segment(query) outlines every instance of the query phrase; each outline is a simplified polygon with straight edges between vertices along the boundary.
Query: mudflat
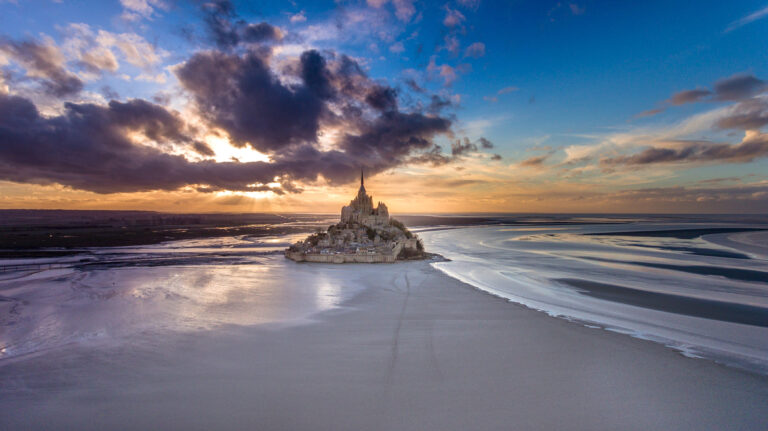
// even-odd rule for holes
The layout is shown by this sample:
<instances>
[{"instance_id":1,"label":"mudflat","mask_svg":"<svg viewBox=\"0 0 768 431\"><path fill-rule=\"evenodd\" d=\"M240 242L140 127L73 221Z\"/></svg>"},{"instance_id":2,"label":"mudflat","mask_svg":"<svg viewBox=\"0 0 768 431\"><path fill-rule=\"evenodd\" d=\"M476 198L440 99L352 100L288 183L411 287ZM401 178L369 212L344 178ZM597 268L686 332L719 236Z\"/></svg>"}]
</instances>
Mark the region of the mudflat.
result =
<instances>
[{"instance_id":1,"label":"mudflat","mask_svg":"<svg viewBox=\"0 0 768 431\"><path fill-rule=\"evenodd\" d=\"M74 345L52 354L44 352L0 365L0 429L226 430L243 429L276 430L686 430L762 429L768 416L768 378L719 365L710 361L687 358L661 345L559 319L511 303L450 278L423 261L382 265L360 282L367 286L338 308L316 314L307 323L283 325L226 326L206 331L101 347Z\"/></svg>"}]
</instances>

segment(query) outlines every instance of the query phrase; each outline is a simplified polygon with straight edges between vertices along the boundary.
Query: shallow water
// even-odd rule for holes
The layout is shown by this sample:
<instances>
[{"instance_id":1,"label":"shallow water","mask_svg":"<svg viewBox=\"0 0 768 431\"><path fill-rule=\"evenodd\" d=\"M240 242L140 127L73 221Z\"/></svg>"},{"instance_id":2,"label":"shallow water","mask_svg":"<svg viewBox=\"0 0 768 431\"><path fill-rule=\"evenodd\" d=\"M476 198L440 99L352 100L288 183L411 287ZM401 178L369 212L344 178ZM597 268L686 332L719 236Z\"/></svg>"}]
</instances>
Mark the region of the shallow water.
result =
<instances>
[{"instance_id":1,"label":"shallow water","mask_svg":"<svg viewBox=\"0 0 768 431\"><path fill-rule=\"evenodd\" d=\"M337 306L360 290L355 281L366 271L345 271L344 267L329 265L300 265L286 260L279 252L293 238L289 237L261 238L224 238L174 242L155 246L93 249L76 256L57 259L25 259L30 270L0 272L0 361L11 360L76 343L118 345L138 335L163 338L163 334L192 334L231 325L244 326L260 324L281 325L305 322L314 314ZM57 264L53 269L39 269L33 265L39 261Z\"/></svg>"},{"instance_id":2,"label":"shallow water","mask_svg":"<svg viewBox=\"0 0 768 431\"><path fill-rule=\"evenodd\" d=\"M664 343L691 356L703 357L768 374L768 255L764 246L765 232L718 232L710 235L666 234L639 237L636 232L712 228L712 224L658 223L635 222L622 224L500 226L419 229L429 251L440 253L452 261L432 264L447 274L496 295L554 315ZM215 238L172 242L151 246L86 249L76 256L18 260L14 263L54 265L51 270L32 266L29 270L0 272L0 364L71 344L119 345L147 338L163 340L163 334L191 334L231 326L296 324L311 320L314 313L336 307L361 291L357 279L379 273L377 265L302 265L286 260L279 252L303 234L283 236Z\"/></svg>"},{"instance_id":3,"label":"shallow water","mask_svg":"<svg viewBox=\"0 0 768 431\"><path fill-rule=\"evenodd\" d=\"M443 230L425 230L421 234L428 250L444 255L452 261L433 264L445 273L491 293L551 314L661 342L691 356L710 358L720 362L768 374L768 261L764 249L738 238L759 238L764 232L739 232L740 228L766 228L766 226L744 225L660 224L639 222L619 225L602 224L573 226L523 227L496 226Z\"/></svg>"}]
</instances>

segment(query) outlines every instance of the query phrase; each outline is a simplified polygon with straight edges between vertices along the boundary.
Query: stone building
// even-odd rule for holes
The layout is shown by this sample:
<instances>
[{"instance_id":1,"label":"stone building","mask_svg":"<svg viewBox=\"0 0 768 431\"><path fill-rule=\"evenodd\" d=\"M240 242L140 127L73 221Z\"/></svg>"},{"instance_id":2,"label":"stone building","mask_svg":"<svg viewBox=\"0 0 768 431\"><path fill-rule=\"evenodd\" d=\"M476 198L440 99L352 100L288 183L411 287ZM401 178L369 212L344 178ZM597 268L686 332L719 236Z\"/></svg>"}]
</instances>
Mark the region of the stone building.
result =
<instances>
[{"instance_id":1,"label":"stone building","mask_svg":"<svg viewBox=\"0 0 768 431\"><path fill-rule=\"evenodd\" d=\"M380 226L386 226L389 222L389 214L385 203L379 202L375 208L373 206L373 201L371 196L367 195L364 185L363 171L361 169L360 187L356 197L350 201L349 205L342 207L341 214L341 223L358 223L362 225L371 227Z\"/></svg>"},{"instance_id":2,"label":"stone building","mask_svg":"<svg viewBox=\"0 0 768 431\"><path fill-rule=\"evenodd\" d=\"M364 186L363 172L361 171L360 187L356 197L346 206L342 208L340 222L331 226L325 231L319 231L285 249L285 257L300 262L343 263L349 262L366 263L391 263L399 259L408 259L424 257L423 247L418 237L414 235L400 222L390 217L386 205L380 202L374 207L372 198L367 193Z\"/></svg>"}]
</instances>

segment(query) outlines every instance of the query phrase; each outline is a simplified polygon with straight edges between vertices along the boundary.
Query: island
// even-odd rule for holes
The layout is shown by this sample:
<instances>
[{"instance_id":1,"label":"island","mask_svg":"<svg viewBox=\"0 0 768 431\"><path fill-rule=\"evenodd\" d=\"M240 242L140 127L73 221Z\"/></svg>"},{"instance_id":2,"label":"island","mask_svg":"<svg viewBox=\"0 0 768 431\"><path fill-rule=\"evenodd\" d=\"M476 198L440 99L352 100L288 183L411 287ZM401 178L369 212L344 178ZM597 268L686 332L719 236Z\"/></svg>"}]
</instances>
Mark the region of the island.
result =
<instances>
[{"instance_id":1,"label":"island","mask_svg":"<svg viewBox=\"0 0 768 431\"><path fill-rule=\"evenodd\" d=\"M420 259L426 257L422 241L405 227L403 223L391 217L385 204L380 202L374 208L372 197L366 193L363 174L361 169L360 186L357 195L347 206L342 207L340 222L331 226L325 231L319 231L285 249L285 257L298 262L341 263L392 263L398 260Z\"/></svg>"}]
</instances>

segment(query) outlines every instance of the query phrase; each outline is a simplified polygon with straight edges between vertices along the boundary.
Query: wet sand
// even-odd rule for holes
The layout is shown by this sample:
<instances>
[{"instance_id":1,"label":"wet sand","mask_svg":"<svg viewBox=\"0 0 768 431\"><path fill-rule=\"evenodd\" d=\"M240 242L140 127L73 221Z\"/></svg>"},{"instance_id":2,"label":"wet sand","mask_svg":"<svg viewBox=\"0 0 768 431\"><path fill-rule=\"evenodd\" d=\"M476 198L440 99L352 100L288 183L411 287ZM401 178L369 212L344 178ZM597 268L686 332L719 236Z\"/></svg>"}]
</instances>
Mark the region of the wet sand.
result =
<instances>
[{"instance_id":1,"label":"wet sand","mask_svg":"<svg viewBox=\"0 0 768 431\"><path fill-rule=\"evenodd\" d=\"M559 282L579 289L583 294L606 300L618 302L634 306L684 315L762 327L768 327L768 308L741 304L668 294L643 290L580 279L555 279Z\"/></svg>"},{"instance_id":2,"label":"wet sand","mask_svg":"<svg viewBox=\"0 0 768 431\"><path fill-rule=\"evenodd\" d=\"M709 265L680 265L651 262L636 261L631 263L633 265L684 272L701 275L710 275L722 277L738 281L745 281L759 283L768 284L768 272L755 270L729 267L721 267ZM626 263L619 260L595 257L584 257L585 259L602 262L613 263Z\"/></svg>"},{"instance_id":3,"label":"wet sand","mask_svg":"<svg viewBox=\"0 0 768 431\"><path fill-rule=\"evenodd\" d=\"M768 231L764 230L762 231L746 232L731 234L720 234L708 235L704 238L710 242L720 245L743 251L762 257L768 257Z\"/></svg>"},{"instance_id":4,"label":"wet sand","mask_svg":"<svg viewBox=\"0 0 768 431\"><path fill-rule=\"evenodd\" d=\"M75 345L0 365L0 429L162 430L543 430L687 430L764 429L768 415L768 377L724 367L709 361L687 358L661 345L561 320L518 306L445 276L423 261L383 266L365 281L368 286L341 307L317 314L311 322L298 325L227 326L191 334L157 337L145 334L118 346Z\"/></svg>"},{"instance_id":5,"label":"wet sand","mask_svg":"<svg viewBox=\"0 0 768 431\"><path fill-rule=\"evenodd\" d=\"M751 228L743 227L729 228L724 228L678 229L669 230L631 231L608 232L592 233L587 235L598 236L619 236L630 237L634 236L647 237L665 237L683 239L691 239L706 235L729 233L764 231L764 228Z\"/></svg>"}]
</instances>

